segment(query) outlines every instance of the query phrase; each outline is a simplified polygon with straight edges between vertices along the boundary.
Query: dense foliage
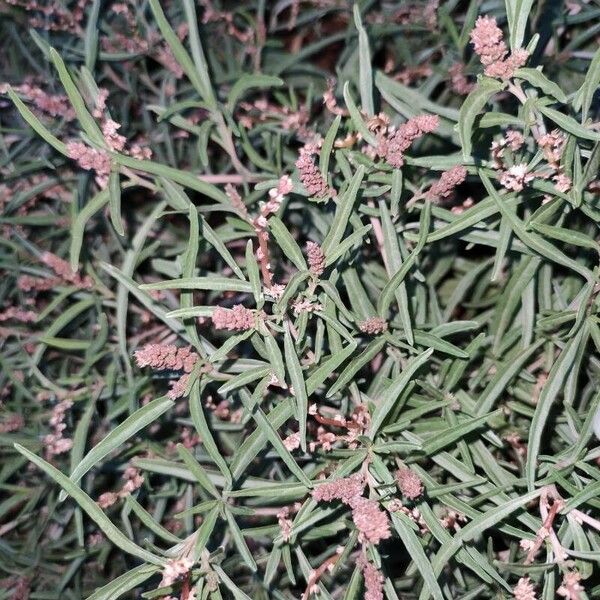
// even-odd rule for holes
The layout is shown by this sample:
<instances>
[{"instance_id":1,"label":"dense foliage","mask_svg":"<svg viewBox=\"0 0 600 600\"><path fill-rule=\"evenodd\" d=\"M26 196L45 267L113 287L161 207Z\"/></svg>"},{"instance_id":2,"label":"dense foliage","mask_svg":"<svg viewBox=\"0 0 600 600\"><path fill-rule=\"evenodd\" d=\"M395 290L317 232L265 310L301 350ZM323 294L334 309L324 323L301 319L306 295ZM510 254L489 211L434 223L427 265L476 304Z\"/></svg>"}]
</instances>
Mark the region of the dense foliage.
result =
<instances>
[{"instance_id":1,"label":"dense foliage","mask_svg":"<svg viewBox=\"0 0 600 600\"><path fill-rule=\"evenodd\" d=\"M0 0L0 224L0 299L0 599L232 598L441 599L494 598L583 600L600 596L600 445L600 277L600 122L596 91L600 83L600 6L594 1L540 2L525 0L394 2L335 0L123 0Z\"/></svg>"}]
</instances>

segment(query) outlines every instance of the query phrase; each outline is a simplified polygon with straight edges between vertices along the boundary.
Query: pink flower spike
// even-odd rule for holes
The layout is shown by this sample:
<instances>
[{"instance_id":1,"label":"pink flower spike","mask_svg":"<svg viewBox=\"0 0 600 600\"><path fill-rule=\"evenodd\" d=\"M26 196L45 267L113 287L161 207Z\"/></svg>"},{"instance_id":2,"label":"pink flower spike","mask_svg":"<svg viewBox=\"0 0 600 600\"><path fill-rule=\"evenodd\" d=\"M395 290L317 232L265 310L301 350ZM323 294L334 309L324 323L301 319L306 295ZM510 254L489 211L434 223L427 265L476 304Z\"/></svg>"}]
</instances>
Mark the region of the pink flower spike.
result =
<instances>
[{"instance_id":1,"label":"pink flower spike","mask_svg":"<svg viewBox=\"0 0 600 600\"><path fill-rule=\"evenodd\" d=\"M389 518L386 512L382 510L376 501L365 498L361 496L357 496L351 502L353 521L359 532L359 541L373 544L377 544L382 540L391 537Z\"/></svg>"},{"instance_id":2,"label":"pink flower spike","mask_svg":"<svg viewBox=\"0 0 600 600\"><path fill-rule=\"evenodd\" d=\"M442 173L440 179L431 186L426 195L430 199L435 200L441 198L447 199L453 192L455 187L463 183L467 175L467 169L461 165L457 165L449 170Z\"/></svg>"},{"instance_id":3,"label":"pink flower spike","mask_svg":"<svg viewBox=\"0 0 600 600\"><path fill-rule=\"evenodd\" d=\"M375 335L380 334L384 332L388 329L388 325L384 318L378 317L373 316L359 323L358 325L361 332L371 335Z\"/></svg>"},{"instance_id":4,"label":"pink flower spike","mask_svg":"<svg viewBox=\"0 0 600 600\"><path fill-rule=\"evenodd\" d=\"M401 492L406 498L415 499L422 495L423 491L423 484L420 477L414 471L409 468L400 468L396 474L396 479Z\"/></svg>"},{"instance_id":5,"label":"pink flower spike","mask_svg":"<svg viewBox=\"0 0 600 600\"><path fill-rule=\"evenodd\" d=\"M475 28L471 32L470 37L476 54L480 57L481 63L485 66L495 63L504 59L508 51L503 38L503 33L496 23L496 19L488 16L479 16L475 24Z\"/></svg>"},{"instance_id":6,"label":"pink flower spike","mask_svg":"<svg viewBox=\"0 0 600 600\"><path fill-rule=\"evenodd\" d=\"M309 269L314 275L318 276L322 274L325 269L325 256L320 246L316 242L309 241L306 245L307 256L308 258Z\"/></svg>"},{"instance_id":7,"label":"pink flower spike","mask_svg":"<svg viewBox=\"0 0 600 600\"><path fill-rule=\"evenodd\" d=\"M329 502L333 500L339 500L349 505L356 497L360 497L364 488L364 481L361 475L354 475L350 477L325 482L321 484L313 490L312 495L315 501L320 502L320 501Z\"/></svg>"},{"instance_id":8,"label":"pink flower spike","mask_svg":"<svg viewBox=\"0 0 600 600\"><path fill-rule=\"evenodd\" d=\"M318 153L318 149L315 144L306 144L300 151L299 156L295 164L298 169L301 182L308 192L310 196L322 199L328 196L335 196L336 192L328 185L319 169L316 165L312 157L313 154Z\"/></svg>"},{"instance_id":9,"label":"pink flower spike","mask_svg":"<svg viewBox=\"0 0 600 600\"><path fill-rule=\"evenodd\" d=\"M236 304L231 310L220 306L216 307L212 315L212 323L216 330L225 329L231 331L242 331L249 330L255 327L256 323L255 312L246 308L240 304Z\"/></svg>"},{"instance_id":10,"label":"pink flower spike","mask_svg":"<svg viewBox=\"0 0 600 600\"><path fill-rule=\"evenodd\" d=\"M169 370L191 372L198 359L197 353L193 352L190 347L178 347L173 345L159 344L148 344L134 353L137 365L142 368L148 366L158 370Z\"/></svg>"},{"instance_id":11,"label":"pink flower spike","mask_svg":"<svg viewBox=\"0 0 600 600\"><path fill-rule=\"evenodd\" d=\"M374 564L370 562L362 555L357 562L357 564L361 570L364 578L365 591L364 600L383 600L384 597L383 592L384 578L382 573Z\"/></svg>"},{"instance_id":12,"label":"pink flower spike","mask_svg":"<svg viewBox=\"0 0 600 600\"><path fill-rule=\"evenodd\" d=\"M416 140L428 133L435 131L439 126L439 117L436 115L423 114L410 119L405 123L399 126L396 132L386 138L380 136L377 151L379 155L384 156L387 162L394 167L399 168L403 166L404 162L404 154Z\"/></svg>"}]
</instances>

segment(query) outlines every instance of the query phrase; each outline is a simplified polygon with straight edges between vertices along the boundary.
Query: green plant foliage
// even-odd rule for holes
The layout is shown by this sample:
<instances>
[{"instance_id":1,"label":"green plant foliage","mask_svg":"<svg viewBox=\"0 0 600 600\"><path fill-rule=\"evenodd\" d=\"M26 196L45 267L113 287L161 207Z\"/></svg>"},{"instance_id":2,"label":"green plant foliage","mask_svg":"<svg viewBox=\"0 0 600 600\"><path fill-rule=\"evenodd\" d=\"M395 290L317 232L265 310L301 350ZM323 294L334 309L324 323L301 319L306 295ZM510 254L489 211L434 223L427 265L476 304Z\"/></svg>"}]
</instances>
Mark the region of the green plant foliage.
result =
<instances>
[{"instance_id":1,"label":"green plant foliage","mask_svg":"<svg viewBox=\"0 0 600 600\"><path fill-rule=\"evenodd\" d=\"M600 165L598 7L592 2L480 2L299 0L93 0L12 0L0 4L0 225L0 344L0 600L232 599L571 599L600 598L600 391Z\"/></svg>"}]
</instances>

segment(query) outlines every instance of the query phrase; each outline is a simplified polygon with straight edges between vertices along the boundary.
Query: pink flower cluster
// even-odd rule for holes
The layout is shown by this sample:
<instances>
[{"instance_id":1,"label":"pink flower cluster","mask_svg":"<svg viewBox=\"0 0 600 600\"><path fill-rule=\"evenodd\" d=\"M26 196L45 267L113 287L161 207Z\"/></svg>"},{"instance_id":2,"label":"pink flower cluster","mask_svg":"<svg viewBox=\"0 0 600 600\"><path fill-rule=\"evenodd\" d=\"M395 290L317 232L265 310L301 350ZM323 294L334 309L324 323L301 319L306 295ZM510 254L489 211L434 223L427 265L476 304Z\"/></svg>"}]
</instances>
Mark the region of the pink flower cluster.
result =
<instances>
[{"instance_id":1,"label":"pink flower cluster","mask_svg":"<svg viewBox=\"0 0 600 600\"><path fill-rule=\"evenodd\" d=\"M135 352L135 359L139 367L144 367L149 366L156 370L184 371L184 375L174 382L171 382L171 389L167 395L173 400L184 396L188 386L189 380L189 375L193 369L198 359L197 353L193 352L190 347L178 347L173 345L161 344L148 344L141 349Z\"/></svg>"},{"instance_id":2,"label":"pink flower cluster","mask_svg":"<svg viewBox=\"0 0 600 600\"><path fill-rule=\"evenodd\" d=\"M441 198L446 199L452 195L454 188L465 181L467 174L466 168L461 165L456 165L447 171L443 172L439 180L433 184L427 192L426 196L433 200L439 199Z\"/></svg>"},{"instance_id":3,"label":"pink flower cluster","mask_svg":"<svg viewBox=\"0 0 600 600\"><path fill-rule=\"evenodd\" d=\"M297 512L302 507L301 503L296 503L292 506L285 506L280 509L277 514L278 523L281 533L283 540L287 542L291 538L293 526L293 523L290 517L293 512Z\"/></svg>"},{"instance_id":4,"label":"pink flower cluster","mask_svg":"<svg viewBox=\"0 0 600 600\"><path fill-rule=\"evenodd\" d=\"M292 191L293 187L291 179L287 174L280 178L276 187L270 189L268 193L269 199L266 203L262 202L259 205L260 214L254 219L252 223L257 234L258 242L258 247L256 251L256 256L260 266L263 283L267 292L274 296L278 293L277 288L273 283L268 247L269 237L267 220L269 216L276 213L283 201L284 197Z\"/></svg>"},{"instance_id":5,"label":"pink flower cluster","mask_svg":"<svg viewBox=\"0 0 600 600\"><path fill-rule=\"evenodd\" d=\"M306 247L309 269L314 275L319 276L322 274L325 268L325 257L321 247L316 243L308 240Z\"/></svg>"},{"instance_id":6,"label":"pink flower cluster","mask_svg":"<svg viewBox=\"0 0 600 600\"><path fill-rule=\"evenodd\" d=\"M216 307L212 315L212 322L214 327L218 330L225 329L231 331L244 331L252 329L256 326L256 322L255 311L247 308L240 304L238 304L229 309L219 306Z\"/></svg>"},{"instance_id":7,"label":"pink flower cluster","mask_svg":"<svg viewBox=\"0 0 600 600\"><path fill-rule=\"evenodd\" d=\"M169 559L162 571L162 579L159 585L159 587L171 586L176 580L188 573L194 564L193 559L186 557L180 557L182 558Z\"/></svg>"},{"instance_id":8,"label":"pink flower cluster","mask_svg":"<svg viewBox=\"0 0 600 600\"><path fill-rule=\"evenodd\" d=\"M105 115L106 103L108 93L103 88L97 96L93 113L95 117L101 121L101 128L107 150L128 155L140 160L149 159L152 155L150 147L133 144L127 149L127 138L117 133L121 125ZM88 146L84 142L72 141L67 144L67 155L72 159L84 170L94 170L96 174L96 181L99 187L106 187L111 168L111 158L109 152L105 149L99 149Z\"/></svg>"},{"instance_id":9,"label":"pink flower cluster","mask_svg":"<svg viewBox=\"0 0 600 600\"><path fill-rule=\"evenodd\" d=\"M313 499L318 502L329 502L335 500L339 500L346 504L350 504L356 496L362 496L365 485L363 477L358 473L349 477L324 482L314 489L312 493Z\"/></svg>"},{"instance_id":10,"label":"pink flower cluster","mask_svg":"<svg viewBox=\"0 0 600 600\"><path fill-rule=\"evenodd\" d=\"M401 493L407 498L413 500L421 496L423 492L423 484L418 474L409 468L401 468L396 473L396 479Z\"/></svg>"},{"instance_id":11,"label":"pink flower cluster","mask_svg":"<svg viewBox=\"0 0 600 600\"><path fill-rule=\"evenodd\" d=\"M380 570L363 555L361 555L357 561L357 564L361 570L364 578L365 591L364 600L383 600L384 596L383 593L384 577Z\"/></svg>"},{"instance_id":12,"label":"pink flower cluster","mask_svg":"<svg viewBox=\"0 0 600 600\"><path fill-rule=\"evenodd\" d=\"M73 404L71 400L65 399L54 406L50 420L50 426L53 432L43 437L43 443L48 461L54 456L69 451L73 445L72 439L64 437L64 431L67 426L65 423L66 414Z\"/></svg>"},{"instance_id":13,"label":"pink flower cluster","mask_svg":"<svg viewBox=\"0 0 600 600\"><path fill-rule=\"evenodd\" d=\"M314 154L319 154L319 149L316 143L307 143L300 149L299 156L295 164L299 172L300 179L303 185L311 197L322 199L335 196L337 191L328 185L324 177L312 158Z\"/></svg>"},{"instance_id":14,"label":"pink flower cluster","mask_svg":"<svg viewBox=\"0 0 600 600\"><path fill-rule=\"evenodd\" d=\"M372 316L358 324L360 331L369 335L375 335L380 334L384 332L388 329L388 325L385 319L380 317Z\"/></svg>"},{"instance_id":15,"label":"pink flower cluster","mask_svg":"<svg viewBox=\"0 0 600 600\"><path fill-rule=\"evenodd\" d=\"M562 597L566 600L581 600L584 589L580 583L581 577L580 573L576 570L572 570L565 573L560 587L556 591L557 595Z\"/></svg>"},{"instance_id":16,"label":"pink flower cluster","mask_svg":"<svg viewBox=\"0 0 600 600\"><path fill-rule=\"evenodd\" d=\"M527 163L521 163L519 164L513 165L506 170L501 174L500 182L502 186L509 190L517 191L522 191L527 184L534 179L534 175L528 171Z\"/></svg>"},{"instance_id":17,"label":"pink flower cluster","mask_svg":"<svg viewBox=\"0 0 600 600\"><path fill-rule=\"evenodd\" d=\"M18 321L24 323L34 323L37 319L37 313L33 311L28 311L12 306L6 309L0 313L0 322L9 320L13 320Z\"/></svg>"},{"instance_id":18,"label":"pink flower cluster","mask_svg":"<svg viewBox=\"0 0 600 600\"><path fill-rule=\"evenodd\" d=\"M13 87L14 91L32 102L39 110L48 115L54 117L59 116L67 121L75 119L75 113L68 100L65 95L55 95L47 93L38 86L28 83L24 83ZM0 84L0 93L6 93L8 89L8 84Z\"/></svg>"},{"instance_id":19,"label":"pink flower cluster","mask_svg":"<svg viewBox=\"0 0 600 600\"><path fill-rule=\"evenodd\" d=\"M505 79L513 77L515 71L526 63L529 55L526 49L516 49L509 57L507 47L504 41L502 30L497 26L495 18L481 15L476 21L475 26L470 35L475 52L480 58L481 63L485 68L484 73L490 77Z\"/></svg>"},{"instance_id":20,"label":"pink flower cluster","mask_svg":"<svg viewBox=\"0 0 600 600\"><path fill-rule=\"evenodd\" d=\"M20 430L25 424L25 421L22 415L18 414L9 414L4 416L3 420L0 423L0 434L3 434Z\"/></svg>"},{"instance_id":21,"label":"pink flower cluster","mask_svg":"<svg viewBox=\"0 0 600 600\"><path fill-rule=\"evenodd\" d=\"M375 152L380 156L384 157L387 162L394 167L399 168L403 166L405 153L415 141L427 133L431 133L437 129L439 125L439 117L435 115L422 114L410 119L405 123L401 125L394 131L385 136L381 132L378 136L378 144Z\"/></svg>"},{"instance_id":22,"label":"pink flower cluster","mask_svg":"<svg viewBox=\"0 0 600 600\"><path fill-rule=\"evenodd\" d=\"M460 95L467 95L474 89L474 84L468 81L464 71L464 64L459 62L451 66L448 71L451 78L451 84L453 91Z\"/></svg>"},{"instance_id":23,"label":"pink flower cluster","mask_svg":"<svg viewBox=\"0 0 600 600\"><path fill-rule=\"evenodd\" d=\"M47 251L42 254L41 260L44 264L53 270L55 274L59 277L62 282L69 283L83 289L91 289L93 286L93 280L88 276L83 277L76 272L72 270L68 262L62 259L53 253Z\"/></svg>"},{"instance_id":24,"label":"pink flower cluster","mask_svg":"<svg viewBox=\"0 0 600 600\"><path fill-rule=\"evenodd\" d=\"M106 151L93 148L81 142L72 141L67 143L67 155L73 160L75 160L80 167L85 170L94 170L96 173L96 182L101 187L105 187L111 170L111 162L110 157Z\"/></svg>"},{"instance_id":25,"label":"pink flower cluster","mask_svg":"<svg viewBox=\"0 0 600 600\"><path fill-rule=\"evenodd\" d=\"M138 469L134 467L127 467L123 474L123 478L126 480L125 483L119 491L115 492L105 492L99 497L97 502L100 507L104 509L109 507L116 503L119 499L129 495L141 487L144 481L143 477Z\"/></svg>"},{"instance_id":26,"label":"pink flower cluster","mask_svg":"<svg viewBox=\"0 0 600 600\"><path fill-rule=\"evenodd\" d=\"M135 352L135 358L139 367L144 367L149 366L157 370L182 370L188 373L192 371L198 359L197 353L193 352L190 347L178 347L173 345L159 344L148 344Z\"/></svg>"},{"instance_id":27,"label":"pink flower cluster","mask_svg":"<svg viewBox=\"0 0 600 600\"><path fill-rule=\"evenodd\" d=\"M377 544L382 540L390 537L389 519L386 513L381 510L377 502L364 497L362 493L365 486L362 474L356 474L352 476L324 483L311 492L314 500L328 502L334 500L339 500L351 508L353 521L359 532L359 541Z\"/></svg>"},{"instance_id":28,"label":"pink flower cluster","mask_svg":"<svg viewBox=\"0 0 600 600\"><path fill-rule=\"evenodd\" d=\"M535 589L529 577L521 577L513 590L514 600L537 600L537 596L535 592Z\"/></svg>"}]
</instances>

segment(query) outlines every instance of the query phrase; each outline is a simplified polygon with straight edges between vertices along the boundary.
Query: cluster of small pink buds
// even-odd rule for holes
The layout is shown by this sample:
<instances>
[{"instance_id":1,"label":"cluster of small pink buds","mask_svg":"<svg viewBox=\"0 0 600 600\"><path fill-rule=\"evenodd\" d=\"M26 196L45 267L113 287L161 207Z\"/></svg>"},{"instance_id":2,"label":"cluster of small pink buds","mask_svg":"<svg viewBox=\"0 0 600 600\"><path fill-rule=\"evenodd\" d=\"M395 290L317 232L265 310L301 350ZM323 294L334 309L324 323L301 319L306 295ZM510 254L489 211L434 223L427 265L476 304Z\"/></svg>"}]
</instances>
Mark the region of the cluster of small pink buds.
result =
<instances>
[{"instance_id":1,"label":"cluster of small pink buds","mask_svg":"<svg viewBox=\"0 0 600 600\"><path fill-rule=\"evenodd\" d=\"M334 500L339 500L351 508L353 521L359 532L359 541L377 544L382 540L391 536L389 525L389 518L376 501L363 497L362 492L365 485L362 474L356 474L352 476L324 483L311 492L314 500L328 502Z\"/></svg>"},{"instance_id":2,"label":"cluster of small pink buds","mask_svg":"<svg viewBox=\"0 0 600 600\"><path fill-rule=\"evenodd\" d=\"M5 415L0 424L0 434L4 434L20 430L25 424L23 416L19 414L11 414Z\"/></svg>"},{"instance_id":3,"label":"cluster of small pink buds","mask_svg":"<svg viewBox=\"0 0 600 600\"><path fill-rule=\"evenodd\" d=\"M291 192L293 188L292 180L288 175L284 175L279 180L277 186L269 190L269 199L267 203L262 202L259 204L260 214L253 221L253 225L257 234L259 244L256 252L256 256L259 263L264 285L266 290L272 293L277 293L276 288L273 283L268 247L269 235L267 227L268 223L267 218L271 215L277 212L285 196Z\"/></svg>"},{"instance_id":4,"label":"cluster of small pink buds","mask_svg":"<svg viewBox=\"0 0 600 600\"><path fill-rule=\"evenodd\" d=\"M64 436L64 431L67 426L64 421L65 421L67 411L71 408L72 404L71 400L66 399L56 404L53 409L50 421L50 425L52 432L43 438L44 447L48 460L54 456L69 451L73 445L73 440Z\"/></svg>"},{"instance_id":5,"label":"cluster of small pink buds","mask_svg":"<svg viewBox=\"0 0 600 600\"><path fill-rule=\"evenodd\" d=\"M555 183L555 188L560 192L565 193L571 189L572 183L572 179L562 172L560 161L566 141L566 136L560 131L556 129L539 137L537 141L540 148L542 148L545 157L551 170L555 172L552 178Z\"/></svg>"},{"instance_id":6,"label":"cluster of small pink buds","mask_svg":"<svg viewBox=\"0 0 600 600\"><path fill-rule=\"evenodd\" d=\"M565 573L560 587L556 591L557 595L565 598L565 600L581 600L584 589L580 583L581 577L580 573L576 570L572 570Z\"/></svg>"},{"instance_id":7,"label":"cluster of small pink buds","mask_svg":"<svg viewBox=\"0 0 600 600\"><path fill-rule=\"evenodd\" d=\"M186 373L176 380L169 383L170 389L167 395L172 401L185 396L188 389L190 379L190 375Z\"/></svg>"},{"instance_id":8,"label":"cluster of small pink buds","mask_svg":"<svg viewBox=\"0 0 600 600\"><path fill-rule=\"evenodd\" d=\"M180 79L183 77L184 73L183 69L175 57L169 46L166 44L161 44L157 50L155 56L156 60L160 63L175 76L176 79Z\"/></svg>"},{"instance_id":9,"label":"cluster of small pink buds","mask_svg":"<svg viewBox=\"0 0 600 600\"><path fill-rule=\"evenodd\" d=\"M357 561L357 564L361 570L364 578L365 591L364 600L383 600L384 596L383 593L384 577L380 570L363 555L361 555Z\"/></svg>"},{"instance_id":10,"label":"cluster of small pink buds","mask_svg":"<svg viewBox=\"0 0 600 600\"><path fill-rule=\"evenodd\" d=\"M464 65L459 62L451 66L448 71L451 78L451 85L454 92L460 95L467 95L474 89L474 84L468 81L464 71Z\"/></svg>"},{"instance_id":11,"label":"cluster of small pink buds","mask_svg":"<svg viewBox=\"0 0 600 600\"><path fill-rule=\"evenodd\" d=\"M314 275L319 276L324 272L325 266L325 257L321 247L316 243L308 240L306 247L309 269Z\"/></svg>"},{"instance_id":12,"label":"cluster of small pink buds","mask_svg":"<svg viewBox=\"0 0 600 600\"><path fill-rule=\"evenodd\" d=\"M190 347L178 347L173 345L161 344L148 344L136 351L134 355L137 365L142 368L148 366L157 370L166 370L183 371L190 373L193 369L198 359L197 353L193 352Z\"/></svg>"},{"instance_id":13,"label":"cluster of small pink buds","mask_svg":"<svg viewBox=\"0 0 600 600\"><path fill-rule=\"evenodd\" d=\"M386 138L382 133L378 135L378 144L376 151L378 155L384 157L387 162L394 167L399 168L403 166L405 153L415 141L427 133L431 133L437 129L439 125L439 116L424 114L411 118L405 123L399 126L396 131L390 134Z\"/></svg>"},{"instance_id":14,"label":"cluster of small pink buds","mask_svg":"<svg viewBox=\"0 0 600 600\"><path fill-rule=\"evenodd\" d=\"M34 323L37 319L37 313L33 311L28 311L12 306L6 309L0 313L0 322L11 320L18 321L24 323Z\"/></svg>"},{"instance_id":15,"label":"cluster of small pink buds","mask_svg":"<svg viewBox=\"0 0 600 600\"><path fill-rule=\"evenodd\" d=\"M426 194L429 199L436 200L441 198L446 199L453 194L455 187L459 185L465 181L467 174L467 169L461 165L458 165L451 168L450 170L443 172L439 180L433 184Z\"/></svg>"},{"instance_id":16,"label":"cluster of small pink buds","mask_svg":"<svg viewBox=\"0 0 600 600\"><path fill-rule=\"evenodd\" d=\"M298 512L302 505L300 503L296 503L291 506L284 506L277 514L278 523L282 536L283 540L287 542L291 538L293 524L290 517L293 512Z\"/></svg>"},{"instance_id":17,"label":"cluster of small pink buds","mask_svg":"<svg viewBox=\"0 0 600 600\"><path fill-rule=\"evenodd\" d=\"M373 544L378 544L381 540L389 538L391 534L389 522L389 518L386 512L381 509L378 502L360 496L353 499L351 503L353 521L359 532L359 540L363 543L367 542Z\"/></svg>"},{"instance_id":18,"label":"cluster of small pink buds","mask_svg":"<svg viewBox=\"0 0 600 600\"><path fill-rule=\"evenodd\" d=\"M293 185L290 177L285 175L280 178L276 187L269 189L269 199L266 203L262 202L259 204L260 214L254 222L255 228L261 230L267 228L267 218L271 215L277 212L285 196L291 192L293 188Z\"/></svg>"},{"instance_id":19,"label":"cluster of small pink buds","mask_svg":"<svg viewBox=\"0 0 600 600\"><path fill-rule=\"evenodd\" d=\"M176 580L188 573L194 564L194 561L190 558L186 557L177 558L168 560L162 571L162 578L159 587L164 587L172 585Z\"/></svg>"},{"instance_id":20,"label":"cluster of small pink buds","mask_svg":"<svg viewBox=\"0 0 600 600\"><path fill-rule=\"evenodd\" d=\"M490 77L505 79L513 77L515 71L526 63L529 55L526 49L516 49L509 57L507 47L504 41L502 30L497 26L495 18L485 16L481 16L476 21L475 26L470 35L475 52L480 58L482 64L485 68L484 73Z\"/></svg>"},{"instance_id":21,"label":"cluster of small pink buds","mask_svg":"<svg viewBox=\"0 0 600 600\"><path fill-rule=\"evenodd\" d=\"M360 331L369 335L375 335L380 334L388 330L388 325L385 319L378 317L372 316L364 321L357 323Z\"/></svg>"},{"instance_id":22,"label":"cluster of small pink buds","mask_svg":"<svg viewBox=\"0 0 600 600\"><path fill-rule=\"evenodd\" d=\"M129 495L141 487L144 481L143 477L138 469L134 467L127 467L123 474L123 478L126 480L125 483L119 491L115 492L105 492L99 497L97 503L101 508L105 509L115 504L120 499Z\"/></svg>"},{"instance_id":23,"label":"cluster of small pink buds","mask_svg":"<svg viewBox=\"0 0 600 600\"><path fill-rule=\"evenodd\" d=\"M535 592L535 589L529 577L523 577L519 579L517 584L513 590L513 594L514 600L537 600L537 596Z\"/></svg>"},{"instance_id":24,"label":"cluster of small pink buds","mask_svg":"<svg viewBox=\"0 0 600 600\"><path fill-rule=\"evenodd\" d=\"M45 279L34 277L27 275L23 275L18 278L17 287L24 292L29 292L33 291L38 292L46 291L54 288L61 283L60 278L47 278Z\"/></svg>"},{"instance_id":25,"label":"cluster of small pink buds","mask_svg":"<svg viewBox=\"0 0 600 600\"><path fill-rule=\"evenodd\" d=\"M323 305L315 302L307 298L298 297L292 305L293 310L296 315L299 315L303 313L311 313L323 310Z\"/></svg>"},{"instance_id":26,"label":"cluster of small pink buds","mask_svg":"<svg viewBox=\"0 0 600 600\"><path fill-rule=\"evenodd\" d=\"M60 117L67 121L71 121L75 119L75 112L70 105L68 98L64 95L55 95L47 93L39 87L28 83L13 87L15 92L28 99L41 111L46 114L53 117ZM9 86L6 84L0 84L0 93L6 93Z\"/></svg>"},{"instance_id":27,"label":"cluster of small pink buds","mask_svg":"<svg viewBox=\"0 0 600 600\"><path fill-rule=\"evenodd\" d=\"M300 435L297 431L289 435L283 439L283 443L286 449L291 452L299 448L300 448Z\"/></svg>"},{"instance_id":28,"label":"cluster of small pink buds","mask_svg":"<svg viewBox=\"0 0 600 600\"><path fill-rule=\"evenodd\" d=\"M229 309L219 306L217 306L212 314L212 322L214 327L218 330L225 329L231 331L244 331L252 329L256 326L256 312L247 308L240 304L238 304Z\"/></svg>"},{"instance_id":29,"label":"cluster of small pink buds","mask_svg":"<svg viewBox=\"0 0 600 600\"><path fill-rule=\"evenodd\" d=\"M430 531L428 526L423 518L419 509L415 506L411 507L404 506L400 499L394 498L387 504L387 509L390 513L401 512L417 525L422 533L426 533Z\"/></svg>"},{"instance_id":30,"label":"cluster of small pink buds","mask_svg":"<svg viewBox=\"0 0 600 600\"><path fill-rule=\"evenodd\" d=\"M41 257L42 262L47 266L52 269L57 276L64 282L69 283L83 289L91 289L93 286L93 280L88 276L81 277L78 273L72 270L68 262L54 254L49 252L44 252Z\"/></svg>"},{"instance_id":31,"label":"cluster of small pink buds","mask_svg":"<svg viewBox=\"0 0 600 600\"><path fill-rule=\"evenodd\" d=\"M358 473L349 477L325 482L321 484L313 490L312 495L314 500L318 502L329 502L333 500L339 500L348 505L356 496L361 496L365 486L363 477Z\"/></svg>"},{"instance_id":32,"label":"cluster of small pink buds","mask_svg":"<svg viewBox=\"0 0 600 600\"><path fill-rule=\"evenodd\" d=\"M559 168L559 164L566 141L566 135L556 129L548 133L541 135L537 141L539 147L543 149L544 155L548 163L555 168Z\"/></svg>"},{"instance_id":33,"label":"cluster of small pink buds","mask_svg":"<svg viewBox=\"0 0 600 600\"><path fill-rule=\"evenodd\" d=\"M500 182L502 186L509 190L512 190L518 192L523 190L526 184L527 184L534 179L534 175L528 171L527 164L523 163L513 165L501 174Z\"/></svg>"},{"instance_id":34,"label":"cluster of small pink buds","mask_svg":"<svg viewBox=\"0 0 600 600\"><path fill-rule=\"evenodd\" d=\"M110 149L116 152L121 152L125 147L127 141L125 137L117 133L121 126L120 124L111 119L106 119L102 124L102 132L105 140Z\"/></svg>"},{"instance_id":35,"label":"cluster of small pink buds","mask_svg":"<svg viewBox=\"0 0 600 600\"><path fill-rule=\"evenodd\" d=\"M138 366L143 367L149 366L156 370L184 371L183 375L175 381L170 383L171 388L167 395L170 399L175 400L184 396L188 388L190 374L194 367L198 359L198 354L192 351L190 347L178 347L173 345L161 344L149 344L136 351L134 355Z\"/></svg>"},{"instance_id":36,"label":"cluster of small pink buds","mask_svg":"<svg viewBox=\"0 0 600 600\"><path fill-rule=\"evenodd\" d=\"M396 480L402 495L409 499L413 500L421 496L423 492L423 484L418 474L410 468L400 468L396 473Z\"/></svg>"},{"instance_id":37,"label":"cluster of small pink buds","mask_svg":"<svg viewBox=\"0 0 600 600\"><path fill-rule=\"evenodd\" d=\"M230 200L232 205L244 218L249 219L248 210L244 203L242 198L237 189L233 184L227 183L225 186L225 192Z\"/></svg>"},{"instance_id":38,"label":"cluster of small pink buds","mask_svg":"<svg viewBox=\"0 0 600 600\"><path fill-rule=\"evenodd\" d=\"M299 172L300 179L303 185L311 197L322 199L335 196L337 192L328 185L321 172L313 160L313 155L320 153L317 144L311 143L307 143L300 149L299 156L295 164Z\"/></svg>"},{"instance_id":39,"label":"cluster of small pink buds","mask_svg":"<svg viewBox=\"0 0 600 600\"><path fill-rule=\"evenodd\" d=\"M85 170L94 170L96 174L96 181L99 187L105 187L107 183L111 168L111 162L110 157L106 151L93 148L81 142L70 141L67 145L67 153L70 158L76 161L79 166Z\"/></svg>"},{"instance_id":40,"label":"cluster of small pink buds","mask_svg":"<svg viewBox=\"0 0 600 600\"><path fill-rule=\"evenodd\" d=\"M320 426L317 428L316 440L310 442L309 445L310 452L314 452L319 447L325 452L331 451L333 448L333 446L338 439L337 435L333 433L328 431L324 427Z\"/></svg>"}]
</instances>

